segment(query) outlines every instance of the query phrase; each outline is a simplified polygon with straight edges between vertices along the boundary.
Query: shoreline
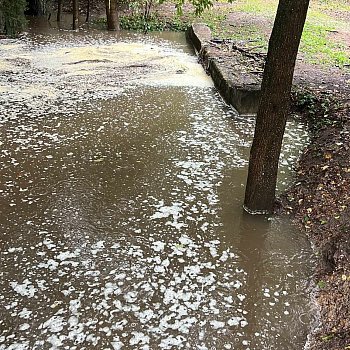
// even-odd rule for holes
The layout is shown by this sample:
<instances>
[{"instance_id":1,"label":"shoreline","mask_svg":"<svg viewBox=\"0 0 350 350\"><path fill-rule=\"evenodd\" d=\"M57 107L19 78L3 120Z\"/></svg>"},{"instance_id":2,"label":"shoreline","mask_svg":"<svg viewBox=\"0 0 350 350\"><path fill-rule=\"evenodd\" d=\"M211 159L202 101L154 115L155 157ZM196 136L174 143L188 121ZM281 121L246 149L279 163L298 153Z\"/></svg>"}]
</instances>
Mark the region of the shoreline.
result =
<instances>
[{"instance_id":1,"label":"shoreline","mask_svg":"<svg viewBox=\"0 0 350 350\"><path fill-rule=\"evenodd\" d=\"M305 148L296 166L294 183L278 199L276 213L289 216L294 224L308 237L317 258L317 265L313 277L314 287L309 296L318 305L319 323L313 326L305 344L305 349L314 350L341 350L350 349L350 242L349 238L350 226L348 219L350 215L350 89L346 81L350 78L349 74L334 74L330 69L327 73L321 66L311 66L298 61L294 75L291 109L291 115L297 115L308 123L310 134L310 142ZM215 85L226 102L235 108L243 115L251 115L256 112L264 59L263 55L254 53L229 41L213 39L209 28L202 24L193 24L187 32L187 37L193 45L204 68L212 77ZM247 61L252 65L252 69L247 69Z\"/></svg>"}]
</instances>

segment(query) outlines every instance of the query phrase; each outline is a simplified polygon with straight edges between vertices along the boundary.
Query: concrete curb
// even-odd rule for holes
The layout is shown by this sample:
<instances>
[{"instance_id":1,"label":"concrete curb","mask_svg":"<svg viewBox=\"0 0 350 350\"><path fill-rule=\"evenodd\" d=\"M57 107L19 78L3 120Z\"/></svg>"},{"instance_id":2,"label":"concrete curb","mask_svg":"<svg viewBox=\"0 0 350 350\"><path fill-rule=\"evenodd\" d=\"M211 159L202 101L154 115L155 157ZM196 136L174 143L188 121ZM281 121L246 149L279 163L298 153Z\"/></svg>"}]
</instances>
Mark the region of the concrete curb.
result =
<instances>
[{"instance_id":1,"label":"concrete curb","mask_svg":"<svg viewBox=\"0 0 350 350\"><path fill-rule=\"evenodd\" d=\"M253 60L252 55L248 56L241 51L237 50L233 50L229 48L225 51L218 47L213 40L211 30L204 24L193 24L186 32L187 38L194 47L204 68L211 76L216 87L226 102L234 107L240 115L256 115L260 96L260 89L263 69L256 70L256 65L260 66L263 65L262 60L254 62L254 69L249 69L249 63Z\"/></svg>"}]
</instances>

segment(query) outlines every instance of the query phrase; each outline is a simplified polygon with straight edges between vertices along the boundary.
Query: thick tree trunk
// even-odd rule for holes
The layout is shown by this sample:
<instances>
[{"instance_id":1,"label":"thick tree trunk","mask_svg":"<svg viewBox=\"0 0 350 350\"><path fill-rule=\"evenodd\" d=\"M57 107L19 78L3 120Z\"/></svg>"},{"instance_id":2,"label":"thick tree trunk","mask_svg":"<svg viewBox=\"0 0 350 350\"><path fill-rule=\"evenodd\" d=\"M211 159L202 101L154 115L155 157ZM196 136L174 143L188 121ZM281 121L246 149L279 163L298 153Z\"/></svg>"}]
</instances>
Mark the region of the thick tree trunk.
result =
<instances>
[{"instance_id":1,"label":"thick tree trunk","mask_svg":"<svg viewBox=\"0 0 350 350\"><path fill-rule=\"evenodd\" d=\"M247 211L253 213L272 213L275 201L275 192L277 180L278 163L280 154L282 141L286 123L290 101L290 95L296 58L310 0L280 0L272 33L270 38L268 51L261 89L261 99L257 115L255 133L250 155L249 166L244 206Z\"/></svg>"},{"instance_id":2,"label":"thick tree trunk","mask_svg":"<svg viewBox=\"0 0 350 350\"><path fill-rule=\"evenodd\" d=\"M74 30L78 29L79 25L79 1L77 0L73 0L73 30Z\"/></svg>"},{"instance_id":3,"label":"thick tree trunk","mask_svg":"<svg viewBox=\"0 0 350 350\"><path fill-rule=\"evenodd\" d=\"M57 22L60 22L61 21L62 11L62 0L58 0L57 17Z\"/></svg>"},{"instance_id":4,"label":"thick tree trunk","mask_svg":"<svg viewBox=\"0 0 350 350\"><path fill-rule=\"evenodd\" d=\"M107 23L107 29L112 31L121 29L120 28L119 23L119 18L117 8L117 0L105 0L106 11Z\"/></svg>"}]
</instances>

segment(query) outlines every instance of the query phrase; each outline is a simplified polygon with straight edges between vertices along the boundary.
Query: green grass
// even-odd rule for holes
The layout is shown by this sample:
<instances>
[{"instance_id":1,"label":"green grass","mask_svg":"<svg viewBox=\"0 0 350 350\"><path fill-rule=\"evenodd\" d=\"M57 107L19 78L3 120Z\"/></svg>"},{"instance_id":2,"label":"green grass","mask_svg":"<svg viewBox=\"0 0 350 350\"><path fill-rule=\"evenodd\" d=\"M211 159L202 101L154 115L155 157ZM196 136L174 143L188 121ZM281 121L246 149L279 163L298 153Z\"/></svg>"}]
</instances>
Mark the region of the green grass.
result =
<instances>
[{"instance_id":1,"label":"green grass","mask_svg":"<svg viewBox=\"0 0 350 350\"><path fill-rule=\"evenodd\" d=\"M256 26L252 25L248 27L243 27L235 28L235 30L226 32L221 29L220 32L214 30L214 35L217 37L222 37L226 39L231 39L240 44L249 48L254 49L259 52L267 52L268 40L261 32L260 28Z\"/></svg>"},{"instance_id":2,"label":"green grass","mask_svg":"<svg viewBox=\"0 0 350 350\"><path fill-rule=\"evenodd\" d=\"M337 17L337 13L333 13L334 10L341 11L350 11L350 3L346 0L315 0L310 7L301 42L300 51L308 62L315 63L321 63L330 66L337 66L341 68L350 64L350 51L340 39L336 40L332 32L342 31L350 35L350 24L344 19ZM252 18L252 23L242 26L237 26L231 30L227 30L227 25L222 26L220 22L211 18L207 15L205 22L212 28L215 36L225 38L229 38L247 43L247 46L261 46L265 51L267 47L268 39L263 33L263 28L259 28L254 20L258 17L271 19L275 16L278 0L238 0L233 3L233 7L226 11L237 11L245 13ZM267 22L261 21L262 25Z\"/></svg>"},{"instance_id":3,"label":"green grass","mask_svg":"<svg viewBox=\"0 0 350 350\"><path fill-rule=\"evenodd\" d=\"M273 0L264 0L266 1L258 0L246 0L244 1L238 2L235 8L238 11L249 13L262 14L266 16L274 16L276 12L277 8L278 2Z\"/></svg>"},{"instance_id":4,"label":"green grass","mask_svg":"<svg viewBox=\"0 0 350 350\"><path fill-rule=\"evenodd\" d=\"M346 65L350 64L350 54L344 43L338 42L331 38L332 32L336 32L340 30L349 30L349 36L350 34L350 25L344 21L338 20L326 13L322 10L325 3L335 5L335 1L329 1L323 0L313 7L309 9L308 17L303 32L300 50L310 62L336 66L342 67Z\"/></svg>"},{"instance_id":5,"label":"green grass","mask_svg":"<svg viewBox=\"0 0 350 350\"><path fill-rule=\"evenodd\" d=\"M197 17L193 17L193 21L200 22L207 24L209 28L213 31L214 35L219 35L224 30L224 26L220 25L227 19L227 11L226 11L222 9L218 9L217 11L207 10L203 12L201 16Z\"/></svg>"},{"instance_id":6,"label":"green grass","mask_svg":"<svg viewBox=\"0 0 350 350\"><path fill-rule=\"evenodd\" d=\"M267 51L267 38L262 34L261 29L257 26L252 25L248 26L230 26L227 20L229 13L233 11L231 7L221 7L214 10L209 10L205 11L200 17L192 17L191 21L205 23L212 31L214 37L219 38L227 39L231 39L237 42L242 42L245 46L250 47L259 48L258 51Z\"/></svg>"},{"instance_id":7,"label":"green grass","mask_svg":"<svg viewBox=\"0 0 350 350\"><path fill-rule=\"evenodd\" d=\"M346 51L345 45L330 40L329 37L331 31L335 30L335 27L307 22L304 29L300 50L310 62L316 63L320 63L342 67L345 65L350 64L350 55Z\"/></svg>"},{"instance_id":8,"label":"green grass","mask_svg":"<svg viewBox=\"0 0 350 350\"><path fill-rule=\"evenodd\" d=\"M323 10L332 10L336 9L340 11L350 11L350 4L348 0L318 0L317 5L317 7Z\"/></svg>"}]
</instances>

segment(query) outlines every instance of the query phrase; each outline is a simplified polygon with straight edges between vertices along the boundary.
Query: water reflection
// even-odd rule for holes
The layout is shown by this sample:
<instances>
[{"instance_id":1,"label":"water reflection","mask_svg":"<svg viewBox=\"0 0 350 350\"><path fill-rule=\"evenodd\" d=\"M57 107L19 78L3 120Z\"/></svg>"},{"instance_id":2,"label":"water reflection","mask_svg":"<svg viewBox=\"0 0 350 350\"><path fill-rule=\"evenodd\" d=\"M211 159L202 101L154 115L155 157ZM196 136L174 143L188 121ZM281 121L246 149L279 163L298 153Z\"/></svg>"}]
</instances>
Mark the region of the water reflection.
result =
<instances>
[{"instance_id":1,"label":"water reflection","mask_svg":"<svg viewBox=\"0 0 350 350\"><path fill-rule=\"evenodd\" d=\"M253 218L244 214L241 210L247 161L254 120L238 117L223 103L194 59L182 50L183 45L149 37L133 42L97 32L79 36L55 33L51 35L28 34L18 41L5 41L0 55L1 123L1 234L0 349L121 349L238 349L301 348L305 340L306 325L299 323L299 315L309 307L303 289L308 278L310 249L304 239L285 221L279 219ZM281 187L288 177L288 170L307 136L297 124L289 123L282 159L283 166L279 182ZM135 49L144 59L145 67L134 66L126 75L123 66L141 60L135 57ZM116 53L123 53L119 62Z\"/></svg>"}]
</instances>

